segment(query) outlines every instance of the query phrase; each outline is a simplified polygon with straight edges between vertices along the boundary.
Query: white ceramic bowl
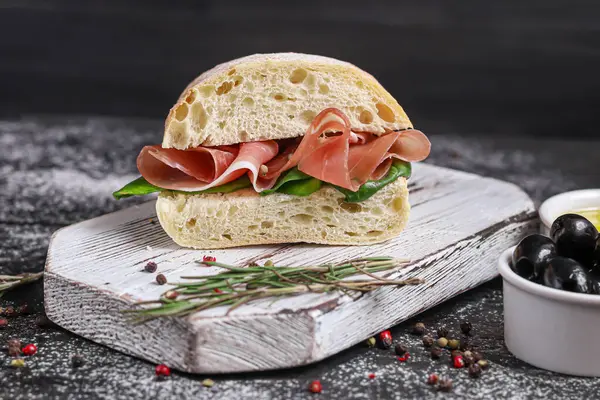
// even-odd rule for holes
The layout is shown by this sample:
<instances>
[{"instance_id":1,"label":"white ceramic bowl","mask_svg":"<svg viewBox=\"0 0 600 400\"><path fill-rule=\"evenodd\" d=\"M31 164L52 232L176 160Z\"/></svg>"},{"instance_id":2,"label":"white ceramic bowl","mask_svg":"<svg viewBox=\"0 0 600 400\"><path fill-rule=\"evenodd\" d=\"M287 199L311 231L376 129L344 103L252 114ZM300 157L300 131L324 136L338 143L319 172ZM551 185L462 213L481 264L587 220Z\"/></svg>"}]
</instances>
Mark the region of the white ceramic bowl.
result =
<instances>
[{"instance_id":1,"label":"white ceramic bowl","mask_svg":"<svg viewBox=\"0 0 600 400\"><path fill-rule=\"evenodd\" d=\"M577 210L595 207L600 207L600 189L586 189L581 190L566 192L551 197L542 203L539 209L539 215L542 222L541 227L541 233L549 236L550 227L556 218L563 214Z\"/></svg>"},{"instance_id":2,"label":"white ceramic bowl","mask_svg":"<svg viewBox=\"0 0 600 400\"><path fill-rule=\"evenodd\" d=\"M517 358L537 367L566 374L582 376L600 376L600 345L598 333L600 329L600 295L582 294L553 289L529 281L519 276L511 270L509 265L514 247L505 251L500 258L498 268L503 279L504 317L504 331L506 346Z\"/></svg>"}]
</instances>

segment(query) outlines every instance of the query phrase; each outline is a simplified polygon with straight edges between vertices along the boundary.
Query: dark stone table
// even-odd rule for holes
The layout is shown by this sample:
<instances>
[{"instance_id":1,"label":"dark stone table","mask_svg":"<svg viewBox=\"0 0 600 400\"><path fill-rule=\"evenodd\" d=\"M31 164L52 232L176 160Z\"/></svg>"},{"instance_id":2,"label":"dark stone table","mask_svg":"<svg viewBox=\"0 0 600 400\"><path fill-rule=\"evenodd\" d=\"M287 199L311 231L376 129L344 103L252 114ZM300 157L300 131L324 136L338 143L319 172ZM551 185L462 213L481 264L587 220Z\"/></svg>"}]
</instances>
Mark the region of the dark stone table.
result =
<instances>
[{"instance_id":1,"label":"dark stone table","mask_svg":"<svg viewBox=\"0 0 600 400\"><path fill-rule=\"evenodd\" d=\"M0 302L0 307L28 303L31 314L9 318L9 326L0 330L0 345L13 337L38 344L39 352L28 359L26 368L12 369L6 351L0 352L0 398L161 398L260 399L333 398L346 399L407 398L537 398L568 399L595 398L600 388L600 380L564 376L534 368L518 360L507 351L503 341L501 280L497 279L392 328L394 339L409 346L411 357L407 363L400 363L392 352L359 345L314 365L282 371L210 377L216 382L212 388L203 387L200 382L207 377L175 373L164 382L154 379L154 365L119 353L76 336L59 328L39 326L35 321L43 312L42 283L33 284L7 294ZM136 175L135 158L143 144L159 142L162 137L160 121L45 117L0 122L0 274L42 271L50 235L60 227L138 203L143 199L113 200L110 193ZM512 137L490 136L430 135L434 148L428 162L507 180L522 186L537 203L555 193L579 188L600 187L600 141L537 140ZM472 321L475 333L471 341L490 359L491 367L477 380L468 377L465 370L449 369L447 356L432 362L417 338L409 333L414 321L422 321L432 329L445 324L456 337L461 320ZM454 391L449 394L437 394L425 382L427 375L434 372L454 379ZM324 393L315 396L306 390L312 379L321 379ZM84 357L85 366L72 368L71 358L75 353Z\"/></svg>"}]
</instances>

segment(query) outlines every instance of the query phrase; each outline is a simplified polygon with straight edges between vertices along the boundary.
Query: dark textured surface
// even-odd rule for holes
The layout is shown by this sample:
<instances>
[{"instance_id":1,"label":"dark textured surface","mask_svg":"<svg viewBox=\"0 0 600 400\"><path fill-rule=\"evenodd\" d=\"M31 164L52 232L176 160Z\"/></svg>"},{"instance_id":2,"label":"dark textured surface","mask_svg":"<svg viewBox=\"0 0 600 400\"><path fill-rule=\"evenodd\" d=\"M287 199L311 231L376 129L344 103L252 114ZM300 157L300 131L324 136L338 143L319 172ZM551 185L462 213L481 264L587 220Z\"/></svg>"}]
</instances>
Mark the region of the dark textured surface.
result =
<instances>
[{"instance_id":1,"label":"dark textured surface","mask_svg":"<svg viewBox=\"0 0 600 400\"><path fill-rule=\"evenodd\" d=\"M560 137L569 136L594 137L600 124L600 98L600 36L598 32L600 4L593 0L529 0L492 2L473 0L376 0L306 0L302 1L244 0L124 0L116 1L94 0L7 0L0 2L0 115L11 116L32 113L85 113L163 118L189 80L216 64L252 53L291 51L326 55L349 61L375 75L406 109L412 120L423 130L434 131L434 123L458 131L508 133L517 126L531 135Z\"/></svg>"},{"instance_id":2,"label":"dark textured surface","mask_svg":"<svg viewBox=\"0 0 600 400\"><path fill-rule=\"evenodd\" d=\"M8 294L0 305L30 303L34 315L10 318L8 327L0 330L0 344L13 336L40 346L38 354L28 359L26 368L17 371L8 367L10 359L4 351L0 354L0 398L227 398L274 399L309 398L371 399L380 398L542 398L565 399L593 398L600 389L600 380L562 376L534 368L514 358L505 348L502 337L502 301L501 282L496 280L456 298L417 317L431 327L445 325L458 336L458 321L468 318L475 326L472 340L491 361L491 368L478 380L469 379L464 370L453 370L448 367L446 354L440 361L430 361L417 338L408 334L412 320L392 328L395 340L409 345L411 357L407 363L400 363L392 352L356 346L324 361L307 367L275 372L212 377L216 382L213 388L205 388L199 383L206 377L176 374L161 383L154 378L153 365L115 352L56 328L39 328L34 320L43 310L41 283ZM160 120L55 118L0 121L0 274L42 270L49 237L53 231L63 226L125 207L143 200L114 201L109 193L135 176L135 157L142 144L158 142L162 135ZM449 133L445 135L430 135L434 149L429 162L511 181L521 186L538 202L555 193L576 188L600 187L600 141L537 140L499 136L466 136ZM437 395L425 382L427 374L434 372L454 378L455 388L452 394ZM321 379L324 389L320 396L311 395L306 389L311 379ZM77 353L84 357L86 364L77 370L71 367L71 356ZM368 373L376 373L375 379L368 379Z\"/></svg>"}]
</instances>

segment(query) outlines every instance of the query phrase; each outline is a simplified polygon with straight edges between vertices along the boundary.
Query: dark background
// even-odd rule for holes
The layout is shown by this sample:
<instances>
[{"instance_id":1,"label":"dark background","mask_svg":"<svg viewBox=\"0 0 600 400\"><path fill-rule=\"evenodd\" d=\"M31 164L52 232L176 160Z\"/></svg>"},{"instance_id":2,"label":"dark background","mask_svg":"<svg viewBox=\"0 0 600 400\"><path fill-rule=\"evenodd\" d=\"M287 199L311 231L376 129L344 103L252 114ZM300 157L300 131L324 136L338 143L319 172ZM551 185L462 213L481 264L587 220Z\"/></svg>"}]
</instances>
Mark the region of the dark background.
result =
<instances>
[{"instance_id":1,"label":"dark background","mask_svg":"<svg viewBox=\"0 0 600 400\"><path fill-rule=\"evenodd\" d=\"M600 4L595 0L549 0L501 1L462 0L377 1L355 0L321 1L271 1L224 0L200 1L90 0L0 0L0 118L16 118L30 114L70 114L127 116L163 118L187 82L206 69L229 59L257 52L293 51L323 54L349 61L374 74L405 108L416 126L427 132L485 133L590 138L600 137L595 128L600 124Z\"/></svg>"}]
</instances>

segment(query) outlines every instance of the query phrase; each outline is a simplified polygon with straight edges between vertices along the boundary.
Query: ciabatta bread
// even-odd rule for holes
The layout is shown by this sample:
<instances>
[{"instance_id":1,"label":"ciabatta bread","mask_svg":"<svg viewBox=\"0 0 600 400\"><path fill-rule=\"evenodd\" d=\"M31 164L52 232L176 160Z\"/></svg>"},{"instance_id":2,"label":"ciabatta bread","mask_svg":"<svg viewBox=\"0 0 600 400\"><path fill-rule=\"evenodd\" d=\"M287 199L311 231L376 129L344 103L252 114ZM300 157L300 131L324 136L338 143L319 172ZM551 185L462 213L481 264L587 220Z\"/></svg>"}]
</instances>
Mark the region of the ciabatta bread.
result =
<instances>
[{"instance_id":1,"label":"ciabatta bread","mask_svg":"<svg viewBox=\"0 0 600 400\"><path fill-rule=\"evenodd\" d=\"M163 147L168 148L185 149L202 145L211 146L272 139L280 139L303 136L314 116L326 108L336 107L348 116L353 130L378 134L412 127L411 123L401 106L371 75L349 63L326 57L294 53L278 53L274 54L257 54L224 63L202 74L187 87L171 110L166 120Z\"/></svg>"},{"instance_id":2,"label":"ciabatta bread","mask_svg":"<svg viewBox=\"0 0 600 400\"><path fill-rule=\"evenodd\" d=\"M156 204L158 218L164 230L181 246L202 249L222 248L249 245L300 242L329 244L360 245L382 242L398 235L407 223L410 209L406 179L400 178L379 191L369 199L359 203L347 203L343 201L344 195L333 187L325 186L308 197L301 197L279 193L263 196L258 195L253 189L245 189L226 194L212 194L192 195L170 192L161 192Z\"/></svg>"}]
</instances>

